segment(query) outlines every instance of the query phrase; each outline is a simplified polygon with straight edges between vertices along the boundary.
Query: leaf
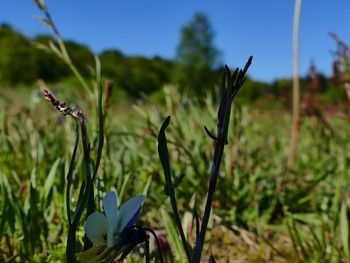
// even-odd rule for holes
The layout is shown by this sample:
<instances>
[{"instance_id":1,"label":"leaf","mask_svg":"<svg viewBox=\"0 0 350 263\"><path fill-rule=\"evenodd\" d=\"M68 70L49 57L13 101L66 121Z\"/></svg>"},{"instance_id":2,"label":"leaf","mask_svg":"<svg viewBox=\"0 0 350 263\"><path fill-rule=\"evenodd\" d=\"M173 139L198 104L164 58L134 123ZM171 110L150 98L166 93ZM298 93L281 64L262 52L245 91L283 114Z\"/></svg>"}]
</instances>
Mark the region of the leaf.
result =
<instances>
[{"instance_id":1,"label":"leaf","mask_svg":"<svg viewBox=\"0 0 350 263\"><path fill-rule=\"evenodd\" d=\"M34 1L38 7L41 11L45 12L46 8L45 0L34 0Z\"/></svg>"},{"instance_id":2,"label":"leaf","mask_svg":"<svg viewBox=\"0 0 350 263\"><path fill-rule=\"evenodd\" d=\"M168 193L170 187L173 187L172 183L170 166L168 149L167 146L167 141L165 133L166 128L169 126L170 120L170 116L168 116L163 123L160 129L158 139L158 152L164 172L166 178L166 182L165 191L166 195L169 195L169 191Z\"/></svg>"},{"instance_id":3,"label":"leaf","mask_svg":"<svg viewBox=\"0 0 350 263\"><path fill-rule=\"evenodd\" d=\"M33 16L33 18L34 18L49 28L52 29L52 25L51 21L43 17L39 16L35 16L37 15Z\"/></svg>"},{"instance_id":4,"label":"leaf","mask_svg":"<svg viewBox=\"0 0 350 263\"><path fill-rule=\"evenodd\" d=\"M179 186L183 179L185 175L185 173L181 174L180 176L176 177L174 182L173 187L176 188Z\"/></svg>"},{"instance_id":5,"label":"leaf","mask_svg":"<svg viewBox=\"0 0 350 263\"><path fill-rule=\"evenodd\" d=\"M175 254L176 260L180 260L186 256L183 249L182 245L178 236L177 230L175 225L170 216L162 207L160 211L161 212L161 216L164 224L168 239Z\"/></svg>"},{"instance_id":6,"label":"leaf","mask_svg":"<svg viewBox=\"0 0 350 263\"><path fill-rule=\"evenodd\" d=\"M76 139L72 155L70 160L68 172L66 178L66 197L65 195L66 201L66 210L68 222L69 225L71 225L71 214L70 201L71 203L70 197L70 193L72 181L72 178L74 170L74 165L78 146L79 142L79 127L80 126L76 125Z\"/></svg>"},{"instance_id":7,"label":"leaf","mask_svg":"<svg viewBox=\"0 0 350 263\"><path fill-rule=\"evenodd\" d=\"M63 56L61 52L57 47L53 41L49 41L48 44L50 48L53 52L55 54L60 58L63 59Z\"/></svg>"},{"instance_id":8,"label":"leaf","mask_svg":"<svg viewBox=\"0 0 350 263\"><path fill-rule=\"evenodd\" d=\"M231 99L233 90L233 83L229 68L225 64L226 82L226 92L225 97L223 97L224 102L224 106L222 110L222 114L220 117L222 120L222 125L223 126L219 127L221 130L221 132L219 132L218 137L223 140L226 145L227 143L227 136L230 118L231 106Z\"/></svg>"},{"instance_id":9,"label":"leaf","mask_svg":"<svg viewBox=\"0 0 350 263\"><path fill-rule=\"evenodd\" d=\"M146 196L148 192L150 184L151 184L152 178L153 177L149 176L145 186L142 193Z\"/></svg>"},{"instance_id":10,"label":"leaf","mask_svg":"<svg viewBox=\"0 0 350 263\"><path fill-rule=\"evenodd\" d=\"M98 121L99 125L98 136L98 146L96 159L94 168L92 181L94 182L96 175L97 177L98 167L99 167L102 154L102 151L104 143L104 120L102 104L102 86L99 81L98 84ZM96 62L98 65L97 61L99 61L97 58Z\"/></svg>"},{"instance_id":11,"label":"leaf","mask_svg":"<svg viewBox=\"0 0 350 263\"><path fill-rule=\"evenodd\" d=\"M119 198L119 200L122 200L124 195L125 190L128 184L131 174L129 173L127 173L123 181L123 183L120 190L118 194Z\"/></svg>"},{"instance_id":12,"label":"leaf","mask_svg":"<svg viewBox=\"0 0 350 263\"><path fill-rule=\"evenodd\" d=\"M217 140L219 139L205 126L204 127L204 128L208 136L212 139L216 141Z\"/></svg>"},{"instance_id":13,"label":"leaf","mask_svg":"<svg viewBox=\"0 0 350 263\"><path fill-rule=\"evenodd\" d=\"M38 193L36 183L36 177L37 173L36 168L33 168L31 172L30 184L29 189L29 194L26 199L24 205L23 210L26 215L28 215L30 209L33 213L34 210L36 210L37 202L37 195Z\"/></svg>"},{"instance_id":14,"label":"leaf","mask_svg":"<svg viewBox=\"0 0 350 263\"><path fill-rule=\"evenodd\" d=\"M301 263L302 261L300 257L300 254L299 253L297 241L295 236L291 225L292 225L292 219L287 219L286 221L287 227L290 237L291 238L293 247L298 259L298 262Z\"/></svg>"},{"instance_id":15,"label":"leaf","mask_svg":"<svg viewBox=\"0 0 350 263\"><path fill-rule=\"evenodd\" d=\"M52 166L47 178L44 185L44 193L43 197L46 201L52 188L55 180L57 170L60 160L60 158L58 158Z\"/></svg>"},{"instance_id":16,"label":"leaf","mask_svg":"<svg viewBox=\"0 0 350 263\"><path fill-rule=\"evenodd\" d=\"M246 63L246 64L242 72L243 74L244 75L245 75L252 62L253 58L253 56L250 56L247 62Z\"/></svg>"},{"instance_id":17,"label":"leaf","mask_svg":"<svg viewBox=\"0 0 350 263\"><path fill-rule=\"evenodd\" d=\"M101 85L101 62L98 55L95 54L94 56L95 64L95 68L96 80L99 86Z\"/></svg>"}]
</instances>

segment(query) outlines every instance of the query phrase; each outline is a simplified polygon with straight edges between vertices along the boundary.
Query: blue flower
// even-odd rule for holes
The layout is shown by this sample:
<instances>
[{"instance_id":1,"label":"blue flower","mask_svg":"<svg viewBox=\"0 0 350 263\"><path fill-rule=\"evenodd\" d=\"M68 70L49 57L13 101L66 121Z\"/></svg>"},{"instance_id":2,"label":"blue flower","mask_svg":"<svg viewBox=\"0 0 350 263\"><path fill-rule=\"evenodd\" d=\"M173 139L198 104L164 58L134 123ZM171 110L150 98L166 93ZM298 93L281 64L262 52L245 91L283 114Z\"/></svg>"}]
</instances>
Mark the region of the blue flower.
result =
<instances>
[{"instance_id":1,"label":"blue flower","mask_svg":"<svg viewBox=\"0 0 350 263\"><path fill-rule=\"evenodd\" d=\"M114 256L119 254L120 251L116 251L116 249L123 241L122 233L135 224L143 202L145 198L143 194L130 199L126 202L118 209L118 197L116 192L110 191L105 196L102 202L104 210L104 214L100 212L94 212L88 217L84 226L86 235L95 246L77 255L81 262L98 262L102 260L111 259L111 263L114 259Z\"/></svg>"}]
</instances>

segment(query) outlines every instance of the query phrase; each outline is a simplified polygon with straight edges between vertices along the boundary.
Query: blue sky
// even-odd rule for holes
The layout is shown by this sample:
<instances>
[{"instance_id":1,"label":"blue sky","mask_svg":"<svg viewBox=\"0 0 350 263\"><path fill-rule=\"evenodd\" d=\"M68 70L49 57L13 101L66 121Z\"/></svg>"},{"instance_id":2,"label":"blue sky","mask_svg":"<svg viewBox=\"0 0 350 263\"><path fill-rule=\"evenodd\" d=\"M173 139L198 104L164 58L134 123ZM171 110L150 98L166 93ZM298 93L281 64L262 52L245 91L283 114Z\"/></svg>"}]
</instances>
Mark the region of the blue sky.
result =
<instances>
[{"instance_id":1,"label":"blue sky","mask_svg":"<svg viewBox=\"0 0 350 263\"><path fill-rule=\"evenodd\" d=\"M180 36L180 29L190 21L195 12L203 12L208 15L215 32L215 44L222 53L222 61L232 67L243 65L250 54L255 57L250 72L250 76L256 79L270 81L276 78L292 75L292 30L294 6L293 0L170 0L68 0L46 0L49 9L63 37L86 44L95 52L113 48L118 49L129 56L135 54L149 56L159 55L168 58L174 58L176 49ZM319 71L327 74L331 73L331 50L335 50L335 45L328 32L336 32L341 39L350 44L350 32L349 21L350 1L346 0L304 0L302 5L300 41L300 66L302 75L307 72L311 59L315 62ZM10 24L16 29L30 37L49 31L31 16L41 14L30 0L3 0L0 7L0 23L6 22Z\"/></svg>"}]
</instances>

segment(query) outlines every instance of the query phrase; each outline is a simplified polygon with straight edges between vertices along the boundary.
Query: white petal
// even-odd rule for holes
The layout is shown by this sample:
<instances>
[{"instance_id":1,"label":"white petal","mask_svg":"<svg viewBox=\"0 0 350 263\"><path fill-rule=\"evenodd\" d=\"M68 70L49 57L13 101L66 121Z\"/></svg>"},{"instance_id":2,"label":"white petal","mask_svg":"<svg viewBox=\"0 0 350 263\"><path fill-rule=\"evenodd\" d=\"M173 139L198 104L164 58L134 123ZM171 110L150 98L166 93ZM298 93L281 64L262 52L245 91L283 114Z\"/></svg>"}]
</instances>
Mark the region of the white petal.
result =
<instances>
[{"instance_id":1,"label":"white petal","mask_svg":"<svg viewBox=\"0 0 350 263\"><path fill-rule=\"evenodd\" d=\"M94 212L88 217L84 226L85 232L87 236L90 240L92 242L95 244L99 244L106 243L105 236L106 238L108 224L106 218L102 213L98 212Z\"/></svg>"},{"instance_id":2,"label":"white petal","mask_svg":"<svg viewBox=\"0 0 350 263\"><path fill-rule=\"evenodd\" d=\"M102 204L103 202L104 211L108 221L108 224L112 224L112 218L115 217L118 212L118 206L117 208L118 198L116 192L112 191L108 192L107 192L103 199Z\"/></svg>"},{"instance_id":3,"label":"white petal","mask_svg":"<svg viewBox=\"0 0 350 263\"><path fill-rule=\"evenodd\" d=\"M144 201L145 197L144 195L140 195L138 196L130 199L122 205L119 211L117 221L117 232L119 233L123 231L125 227L139 209Z\"/></svg>"}]
</instances>

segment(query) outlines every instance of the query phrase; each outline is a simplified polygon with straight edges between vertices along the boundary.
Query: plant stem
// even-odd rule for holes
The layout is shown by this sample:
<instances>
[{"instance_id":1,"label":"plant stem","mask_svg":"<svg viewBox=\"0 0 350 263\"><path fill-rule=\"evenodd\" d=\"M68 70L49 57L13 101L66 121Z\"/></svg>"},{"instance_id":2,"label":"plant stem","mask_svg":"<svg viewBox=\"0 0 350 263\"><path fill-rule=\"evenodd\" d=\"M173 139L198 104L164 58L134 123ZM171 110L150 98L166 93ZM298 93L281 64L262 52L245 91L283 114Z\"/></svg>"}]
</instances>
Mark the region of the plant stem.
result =
<instances>
[{"instance_id":1,"label":"plant stem","mask_svg":"<svg viewBox=\"0 0 350 263\"><path fill-rule=\"evenodd\" d=\"M219 140L215 148L214 159L212 163L210 178L208 190L207 200L206 202L205 209L199 236L196 241L196 249L193 256L192 261L195 263L200 261L204 243L207 227L210 217L213 200L214 195L216 187L217 180L220 168L220 165L223 154L225 143L223 140Z\"/></svg>"},{"instance_id":2,"label":"plant stem","mask_svg":"<svg viewBox=\"0 0 350 263\"><path fill-rule=\"evenodd\" d=\"M179 231L183 246L185 250L186 255L189 263L191 262L191 256L189 247L185 236L184 231L182 227L181 220L177 206L175 192L173 187L170 187L170 189L168 189L169 193L170 200L176 224Z\"/></svg>"},{"instance_id":3,"label":"plant stem","mask_svg":"<svg viewBox=\"0 0 350 263\"><path fill-rule=\"evenodd\" d=\"M78 146L79 140L79 128L77 124L76 133L76 141L74 147L74 148L70 162L69 169L67 176L66 195L66 208L67 212L68 224L71 225L71 218L70 199L70 190L72 181L72 177L74 170L74 164Z\"/></svg>"},{"instance_id":4,"label":"plant stem","mask_svg":"<svg viewBox=\"0 0 350 263\"><path fill-rule=\"evenodd\" d=\"M295 166L295 162L297 153L297 142L299 130L300 116L300 93L299 70L299 26L302 0L296 0L295 3L294 17L293 32L293 68L294 72L293 79L293 113L292 130L291 135L290 148L287 165L288 169L293 170Z\"/></svg>"},{"instance_id":5,"label":"plant stem","mask_svg":"<svg viewBox=\"0 0 350 263\"><path fill-rule=\"evenodd\" d=\"M225 65L225 70L222 81L222 87L223 93L218 112L217 136L210 133L208 129L204 128L208 134L215 142L214 158L213 159L210 174L210 180L209 182L207 199L203 218L199 236L196 237L196 245L192 261L194 263L199 263L201 258L203 248L208 224L211 213L211 211L214 195L219 174L221 162L225 146L227 143L228 130L229 126L233 99L242 86L245 80L245 75L252 61L252 57L250 57L247 62L243 70L236 69L232 75L229 68Z\"/></svg>"},{"instance_id":6,"label":"plant stem","mask_svg":"<svg viewBox=\"0 0 350 263\"><path fill-rule=\"evenodd\" d=\"M71 62L66 62L69 67L78 80L81 84L82 86L89 96L92 96L92 90L91 92L90 88L80 73L72 62L70 61Z\"/></svg>"},{"instance_id":7,"label":"plant stem","mask_svg":"<svg viewBox=\"0 0 350 263\"><path fill-rule=\"evenodd\" d=\"M168 126L170 122L170 116L168 116L162 125L159 133L158 140L158 151L164 171L165 176L166 180L166 192L170 199L171 204L174 215L175 222L177 226L186 255L189 263L191 260L191 255L189 247L182 227L181 220L177 206L176 201L175 189L174 185L172 181L172 177L170 165L169 156L167 145L167 139L165 133L165 131Z\"/></svg>"}]
</instances>

